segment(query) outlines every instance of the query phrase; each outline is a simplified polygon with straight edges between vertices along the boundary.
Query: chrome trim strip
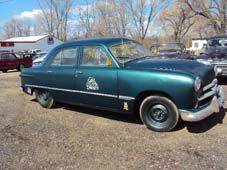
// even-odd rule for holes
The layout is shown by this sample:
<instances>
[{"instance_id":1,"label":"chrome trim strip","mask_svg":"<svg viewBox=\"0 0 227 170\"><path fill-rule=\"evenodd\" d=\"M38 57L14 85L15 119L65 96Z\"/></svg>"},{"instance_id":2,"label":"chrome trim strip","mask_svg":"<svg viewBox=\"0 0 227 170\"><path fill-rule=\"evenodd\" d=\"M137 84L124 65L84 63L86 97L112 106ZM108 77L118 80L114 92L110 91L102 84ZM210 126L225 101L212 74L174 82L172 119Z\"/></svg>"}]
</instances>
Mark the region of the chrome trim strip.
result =
<instances>
[{"instance_id":1,"label":"chrome trim strip","mask_svg":"<svg viewBox=\"0 0 227 170\"><path fill-rule=\"evenodd\" d=\"M217 78L216 80L215 78L212 82L212 83L209 84L203 88L203 91L205 91L211 88L217 84L218 82Z\"/></svg>"},{"instance_id":2,"label":"chrome trim strip","mask_svg":"<svg viewBox=\"0 0 227 170\"><path fill-rule=\"evenodd\" d=\"M123 96L119 95L119 99L126 100L135 100L135 98L133 97Z\"/></svg>"},{"instance_id":3,"label":"chrome trim strip","mask_svg":"<svg viewBox=\"0 0 227 170\"><path fill-rule=\"evenodd\" d=\"M43 86L29 85L24 85L28 87L39 88L48 89L50 90L63 91L76 93L87 94L101 96L116 98L118 98L118 96L116 95L105 94L101 93L89 92L74 90L67 89L57 88Z\"/></svg>"},{"instance_id":4,"label":"chrome trim strip","mask_svg":"<svg viewBox=\"0 0 227 170\"><path fill-rule=\"evenodd\" d=\"M135 98L127 96L123 96L113 95L100 93L90 92L83 91L73 90L68 89L56 88L43 86L31 85L27 84L29 85L24 85L27 87L40 88L59 91L71 92L76 93L87 94L99 96L109 97L113 98L117 98L127 100L134 100Z\"/></svg>"},{"instance_id":5,"label":"chrome trim strip","mask_svg":"<svg viewBox=\"0 0 227 170\"><path fill-rule=\"evenodd\" d=\"M211 91L205 94L199 98L198 97L198 101L201 101L207 98L216 94L216 91L214 90Z\"/></svg>"}]
</instances>

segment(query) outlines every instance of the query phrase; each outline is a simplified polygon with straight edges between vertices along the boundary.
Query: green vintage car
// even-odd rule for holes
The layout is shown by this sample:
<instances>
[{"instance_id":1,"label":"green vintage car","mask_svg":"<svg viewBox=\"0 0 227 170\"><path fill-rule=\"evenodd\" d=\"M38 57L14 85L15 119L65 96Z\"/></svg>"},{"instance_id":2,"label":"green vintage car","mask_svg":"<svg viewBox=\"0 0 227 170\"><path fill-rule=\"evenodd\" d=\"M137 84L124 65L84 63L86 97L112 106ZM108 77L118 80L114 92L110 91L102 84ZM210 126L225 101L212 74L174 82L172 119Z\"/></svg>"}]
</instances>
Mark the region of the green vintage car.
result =
<instances>
[{"instance_id":1,"label":"green vintage car","mask_svg":"<svg viewBox=\"0 0 227 170\"><path fill-rule=\"evenodd\" d=\"M139 43L133 40L122 38L108 38L104 39L97 39L79 40L65 43L57 47L49 53L42 65L23 70L21 74L21 86L23 91L31 95L35 93L36 99L43 107L50 108L54 105L55 101L107 110L124 113L138 114L145 125L150 129L156 131L170 131L175 127L180 119L187 121L199 121L220 110L223 105L223 89L217 85L216 72L212 66L202 64L195 61L180 60L156 59L149 57L151 52Z\"/></svg>"}]
</instances>

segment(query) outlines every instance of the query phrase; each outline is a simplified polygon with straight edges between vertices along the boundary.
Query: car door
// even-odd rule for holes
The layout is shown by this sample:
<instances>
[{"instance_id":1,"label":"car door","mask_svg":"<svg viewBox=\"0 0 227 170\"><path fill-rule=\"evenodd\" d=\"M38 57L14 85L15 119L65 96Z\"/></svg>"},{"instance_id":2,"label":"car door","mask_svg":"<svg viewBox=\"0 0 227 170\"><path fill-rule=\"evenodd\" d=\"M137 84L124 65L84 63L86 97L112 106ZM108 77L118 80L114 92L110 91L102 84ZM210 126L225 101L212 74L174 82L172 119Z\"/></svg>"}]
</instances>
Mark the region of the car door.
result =
<instances>
[{"instance_id":1,"label":"car door","mask_svg":"<svg viewBox=\"0 0 227 170\"><path fill-rule=\"evenodd\" d=\"M0 70L3 70L5 68L5 64L1 53L0 56Z\"/></svg>"},{"instance_id":2,"label":"car door","mask_svg":"<svg viewBox=\"0 0 227 170\"><path fill-rule=\"evenodd\" d=\"M13 54L9 53L8 56L8 64L9 64L11 69L18 69L19 67L19 59Z\"/></svg>"},{"instance_id":3,"label":"car door","mask_svg":"<svg viewBox=\"0 0 227 170\"><path fill-rule=\"evenodd\" d=\"M49 90L51 90L52 94L56 100L64 102L73 102L73 99L76 97L74 92L73 91L75 87L75 80L74 78L75 74L75 70L77 66L78 54L78 47L74 46L69 46L71 47L65 47L57 49L52 55L49 62L48 63L44 68L43 66L42 74L41 72L44 85L48 86Z\"/></svg>"},{"instance_id":4,"label":"car door","mask_svg":"<svg viewBox=\"0 0 227 170\"><path fill-rule=\"evenodd\" d=\"M8 58L8 53L4 53L1 55L2 61L2 65L4 70L11 69L11 63L9 59Z\"/></svg>"},{"instance_id":5,"label":"car door","mask_svg":"<svg viewBox=\"0 0 227 170\"><path fill-rule=\"evenodd\" d=\"M112 109L117 109L118 95L118 87L117 78L118 70L111 57L111 55L108 51L104 46L85 46L81 48L79 66L75 73L76 85L76 89L79 91L80 95L79 99L80 103L96 107L100 107Z\"/></svg>"}]
</instances>

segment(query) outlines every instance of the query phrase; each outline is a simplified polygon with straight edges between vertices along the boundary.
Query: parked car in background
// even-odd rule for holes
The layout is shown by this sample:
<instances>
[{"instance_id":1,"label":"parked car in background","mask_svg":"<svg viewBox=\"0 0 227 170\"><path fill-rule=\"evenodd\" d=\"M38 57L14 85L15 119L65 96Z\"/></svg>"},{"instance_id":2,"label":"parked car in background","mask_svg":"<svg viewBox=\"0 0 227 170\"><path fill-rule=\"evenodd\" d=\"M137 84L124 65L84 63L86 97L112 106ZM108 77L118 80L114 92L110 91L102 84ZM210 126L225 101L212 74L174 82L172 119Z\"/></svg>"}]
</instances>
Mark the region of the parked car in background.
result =
<instances>
[{"instance_id":1,"label":"parked car in background","mask_svg":"<svg viewBox=\"0 0 227 170\"><path fill-rule=\"evenodd\" d=\"M184 45L185 44L174 42L169 42L167 43L161 43L155 44L151 46L152 55L159 58L166 58L187 59L191 59L193 58L193 54L192 56L189 51L187 51Z\"/></svg>"},{"instance_id":2,"label":"parked car in background","mask_svg":"<svg viewBox=\"0 0 227 170\"><path fill-rule=\"evenodd\" d=\"M11 70L16 69L20 71L24 68L27 68L32 66L32 59L30 58L21 58L16 55L17 54L11 53L0 53L0 71L4 72L4 73L8 71L9 70Z\"/></svg>"},{"instance_id":3,"label":"parked car in background","mask_svg":"<svg viewBox=\"0 0 227 170\"><path fill-rule=\"evenodd\" d=\"M38 53L32 57L32 59L33 61L39 58L41 58L47 54L47 52L40 52Z\"/></svg>"},{"instance_id":4,"label":"parked car in background","mask_svg":"<svg viewBox=\"0 0 227 170\"><path fill-rule=\"evenodd\" d=\"M33 61L32 67L33 66L38 66L42 65L43 62L47 56L47 53L43 55L40 56L42 57L39 57L34 60Z\"/></svg>"},{"instance_id":5,"label":"parked car in background","mask_svg":"<svg viewBox=\"0 0 227 170\"><path fill-rule=\"evenodd\" d=\"M199 121L220 110L223 105L223 89L217 85L216 74L213 67L189 60L159 59L150 57L150 50L144 47L139 43L133 40L118 38L109 38L107 39L99 39L81 40L68 42L59 46L49 54L40 67L32 67L28 69L23 69L21 73L21 87L23 91L31 95L35 93L36 99L43 107L50 108L54 105L55 101L85 106L118 112L138 114L145 125L150 129L156 131L170 131L176 126L180 118L186 121Z\"/></svg>"},{"instance_id":6,"label":"parked car in background","mask_svg":"<svg viewBox=\"0 0 227 170\"><path fill-rule=\"evenodd\" d=\"M20 58L32 58L35 54L28 52L16 52L15 54Z\"/></svg>"},{"instance_id":7,"label":"parked car in background","mask_svg":"<svg viewBox=\"0 0 227 170\"><path fill-rule=\"evenodd\" d=\"M197 58L197 62L198 61L205 64L209 64L209 63L217 67L217 69L219 72L219 77L227 77L227 35L222 35L224 36L217 36L211 37L207 39L208 43L205 48L203 54Z\"/></svg>"},{"instance_id":8,"label":"parked car in background","mask_svg":"<svg viewBox=\"0 0 227 170\"><path fill-rule=\"evenodd\" d=\"M10 53L10 51L6 50L0 50L0 53Z\"/></svg>"}]
</instances>

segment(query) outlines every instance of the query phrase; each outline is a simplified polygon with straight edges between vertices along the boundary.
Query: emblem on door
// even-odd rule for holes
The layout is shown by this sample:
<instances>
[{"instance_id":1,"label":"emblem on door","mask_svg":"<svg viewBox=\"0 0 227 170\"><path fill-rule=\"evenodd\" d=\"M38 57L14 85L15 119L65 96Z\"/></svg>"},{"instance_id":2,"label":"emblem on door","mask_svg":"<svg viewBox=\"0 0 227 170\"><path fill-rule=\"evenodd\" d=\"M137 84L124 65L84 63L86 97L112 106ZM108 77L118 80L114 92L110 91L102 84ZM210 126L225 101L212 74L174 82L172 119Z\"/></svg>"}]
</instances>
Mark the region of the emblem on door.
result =
<instances>
[{"instance_id":1,"label":"emblem on door","mask_svg":"<svg viewBox=\"0 0 227 170\"><path fill-rule=\"evenodd\" d=\"M89 77L87 81L86 86L87 90L99 90L99 86L96 81L95 78L91 77Z\"/></svg>"}]
</instances>

